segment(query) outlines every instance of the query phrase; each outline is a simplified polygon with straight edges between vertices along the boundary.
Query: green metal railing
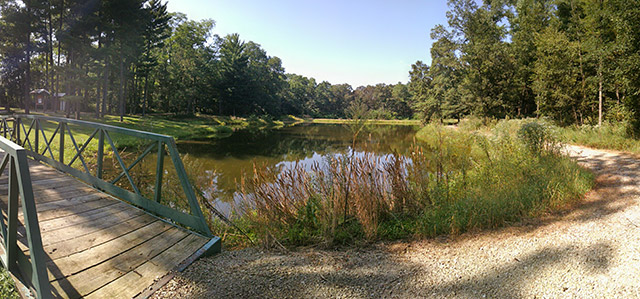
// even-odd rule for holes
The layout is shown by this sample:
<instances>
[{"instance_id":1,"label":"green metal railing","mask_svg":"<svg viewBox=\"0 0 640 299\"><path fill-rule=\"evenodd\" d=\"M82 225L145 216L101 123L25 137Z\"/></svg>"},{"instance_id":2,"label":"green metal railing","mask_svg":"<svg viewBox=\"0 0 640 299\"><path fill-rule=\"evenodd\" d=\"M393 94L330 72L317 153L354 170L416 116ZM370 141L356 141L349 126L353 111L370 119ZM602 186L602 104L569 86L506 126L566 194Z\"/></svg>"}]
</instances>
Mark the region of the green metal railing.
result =
<instances>
[{"instance_id":1,"label":"green metal railing","mask_svg":"<svg viewBox=\"0 0 640 299\"><path fill-rule=\"evenodd\" d=\"M4 175L5 169L8 176L8 192L6 204L6 211L3 207L3 214L0 220L0 232L2 236L2 242L4 253L1 257L2 265L13 273L19 272L20 276L32 285L38 298L47 298L51 296L50 286L45 263L45 258L39 226L27 158L27 151L23 148L8 139L0 137L0 148L6 153L0 165L0 175ZM25 228L29 253L28 257L18 246L17 228L23 224ZM21 198L24 224L19 223L18 214L19 205L18 198Z\"/></svg>"},{"instance_id":2,"label":"green metal railing","mask_svg":"<svg viewBox=\"0 0 640 299\"><path fill-rule=\"evenodd\" d=\"M173 137L169 136L80 120L34 115L16 115L2 117L0 124L0 134L24 147L26 154L36 160L44 162L63 172L67 173L95 187L141 208L210 237L212 234L207 224L193 189L189 181ZM166 171L165 156L171 160L182 190L188 203L188 211L179 209L177 204L171 203L167 204L162 195L163 177ZM153 195L144 195L131 172L144 158L155 151L157 154ZM122 155L122 150L118 150L112 134L121 134L134 137L146 143L145 149L131 164L126 164ZM108 181L103 178L105 171L105 155L110 151L120 168L120 173L113 179ZM88 144L97 140L98 144L94 172L88 164L86 157ZM74 136L74 130L93 131L83 143L79 143ZM117 185L124 177L128 181L127 190ZM71 166L80 161L80 170ZM71 148L70 153L65 150L66 144ZM69 153L72 158L64 160ZM57 141L57 152L54 147ZM45 130L45 125L49 131Z\"/></svg>"}]
</instances>

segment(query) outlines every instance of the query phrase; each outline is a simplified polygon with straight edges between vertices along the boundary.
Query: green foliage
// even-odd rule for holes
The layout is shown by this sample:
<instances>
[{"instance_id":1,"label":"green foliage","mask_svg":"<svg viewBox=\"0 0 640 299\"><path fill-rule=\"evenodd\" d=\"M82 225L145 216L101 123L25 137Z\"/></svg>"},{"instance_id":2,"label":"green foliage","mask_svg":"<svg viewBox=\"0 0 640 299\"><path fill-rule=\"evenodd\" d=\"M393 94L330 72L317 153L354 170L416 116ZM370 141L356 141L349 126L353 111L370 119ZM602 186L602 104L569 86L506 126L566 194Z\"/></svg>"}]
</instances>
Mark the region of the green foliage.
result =
<instances>
[{"instance_id":1,"label":"green foliage","mask_svg":"<svg viewBox=\"0 0 640 299\"><path fill-rule=\"evenodd\" d=\"M349 106L345 111L345 116L346 114L349 120L346 125L346 126L352 134L353 138L352 144L352 148L354 148L358 137L366 128L368 121L371 117L372 113L364 103L360 102L352 102Z\"/></svg>"},{"instance_id":2,"label":"green foliage","mask_svg":"<svg viewBox=\"0 0 640 299\"><path fill-rule=\"evenodd\" d=\"M640 33L640 27L637 16L640 12L639 1L535 1L531 0L498 2L492 1L453 0L449 2L446 25L437 25L432 30L431 65L424 65L420 60L411 66L409 87L414 101L413 107L426 120L463 117L470 114L491 118L547 116L561 125L595 123L629 116L634 124L640 123L638 114L630 113L622 116L619 111L634 111L640 101L640 74L640 44L635 37Z\"/></svg>"},{"instance_id":3,"label":"green foliage","mask_svg":"<svg viewBox=\"0 0 640 299\"><path fill-rule=\"evenodd\" d=\"M577 126L571 126L560 128L560 137L562 141L592 147L604 149L609 149L640 153L640 142L635 136L631 127L622 123L614 123L604 122L602 126L587 125Z\"/></svg>"},{"instance_id":4,"label":"green foliage","mask_svg":"<svg viewBox=\"0 0 640 299\"><path fill-rule=\"evenodd\" d=\"M15 299L20 298L17 291L14 283L11 277L8 272L3 268L5 267L1 267L0 272L0 297L10 299L8 298Z\"/></svg>"},{"instance_id":5,"label":"green foliage","mask_svg":"<svg viewBox=\"0 0 640 299\"><path fill-rule=\"evenodd\" d=\"M518 131L518 136L529 150L537 155L540 155L544 153L556 154L559 152L560 144L547 126L538 122L532 121L533 122L524 123Z\"/></svg>"},{"instance_id":6,"label":"green foliage","mask_svg":"<svg viewBox=\"0 0 640 299\"><path fill-rule=\"evenodd\" d=\"M72 112L95 112L96 117L103 117L108 114L118 114L123 120L125 115L152 112L171 113L177 116L192 116L198 113L231 116L269 115L273 116L288 115L341 118L345 117L344 110L354 99L367 104L369 110L378 112L377 117L388 119L413 117L409 94L405 84L365 86L356 91L348 84L335 85L292 74L285 74L280 58L269 55L258 43L242 40L237 33L222 37L213 34L215 22L210 19L196 21L190 20L182 13L167 13L167 4L159 0L129 1L117 0L99 1L90 5L76 1L65 2L8 0L0 3L0 78L0 104L7 108L21 106L28 114L32 99L29 90L43 87L55 94L66 93L68 115ZM55 100L47 104L46 110L56 110L58 106Z\"/></svg>"},{"instance_id":7,"label":"green foliage","mask_svg":"<svg viewBox=\"0 0 640 299\"><path fill-rule=\"evenodd\" d=\"M498 227L563 208L579 198L592 187L593 176L569 158L561 155L552 129L547 123L531 120L500 121L492 129L491 138L482 133L453 129L431 124L423 128L416 136L420 141L407 158L395 155L383 158L364 153L361 157L337 156L308 170L298 166L284 171L255 167L253 180L244 183L242 193L246 201L254 203L248 207L243 221L247 221L252 232L264 240L275 239L290 245L313 244L343 244L365 240L410 238L416 236L434 236L444 234L457 234L471 230Z\"/></svg>"}]
</instances>

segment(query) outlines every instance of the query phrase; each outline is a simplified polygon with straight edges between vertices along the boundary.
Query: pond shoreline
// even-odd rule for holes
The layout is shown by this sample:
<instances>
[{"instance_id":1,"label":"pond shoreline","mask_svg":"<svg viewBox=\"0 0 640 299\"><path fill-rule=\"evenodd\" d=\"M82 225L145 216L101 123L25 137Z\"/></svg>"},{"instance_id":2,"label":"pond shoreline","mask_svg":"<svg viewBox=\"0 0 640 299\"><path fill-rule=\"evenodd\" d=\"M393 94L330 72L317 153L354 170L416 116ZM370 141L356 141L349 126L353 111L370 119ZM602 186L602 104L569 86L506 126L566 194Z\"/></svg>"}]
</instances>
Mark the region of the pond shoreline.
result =
<instances>
[{"instance_id":1,"label":"pond shoreline","mask_svg":"<svg viewBox=\"0 0 640 299\"><path fill-rule=\"evenodd\" d=\"M365 246L352 246L329 250L305 246L289 252L266 251L254 248L226 252L198 260L155 293L152 298L209 298L274 297L285 298L388 297L408 298L421 297L441 298L462 297L481 298L560 297L636 297L639 291L636 275L640 259L637 249L640 245L640 232L637 227L640 220L640 208L637 204L638 194L638 158L624 153L571 146L571 156L596 173L598 184L583 200L561 211L501 228L468 232L458 236L450 236L409 241L378 242Z\"/></svg>"}]
</instances>

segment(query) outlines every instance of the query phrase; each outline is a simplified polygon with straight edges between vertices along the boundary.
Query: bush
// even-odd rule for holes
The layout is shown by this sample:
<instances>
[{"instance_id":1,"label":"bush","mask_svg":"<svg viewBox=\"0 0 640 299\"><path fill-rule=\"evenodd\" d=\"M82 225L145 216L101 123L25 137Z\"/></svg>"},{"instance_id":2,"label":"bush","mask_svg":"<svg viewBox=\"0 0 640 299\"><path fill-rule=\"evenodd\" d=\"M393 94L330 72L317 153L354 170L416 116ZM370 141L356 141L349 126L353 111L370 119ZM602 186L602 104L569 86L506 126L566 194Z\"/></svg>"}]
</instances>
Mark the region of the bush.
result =
<instances>
[{"instance_id":1,"label":"bush","mask_svg":"<svg viewBox=\"0 0 640 299\"><path fill-rule=\"evenodd\" d=\"M435 125L427 125L416 135L419 140L407 156L391 155L377 156L370 153L358 153L354 155L337 155L315 165L309 170L300 165L284 170L255 167L252 180L243 180L242 192L245 202L250 203L243 212L251 230L263 240L276 239L291 245L316 244L341 244L366 240L408 238L414 236L433 236L441 234L457 234L474 229L497 227L560 208L577 199L590 189L593 179L591 175L570 159L561 155L552 129L544 124L530 120L500 122L494 129L495 134L489 135L458 131Z\"/></svg>"},{"instance_id":2,"label":"bush","mask_svg":"<svg viewBox=\"0 0 640 299\"><path fill-rule=\"evenodd\" d=\"M525 146L533 153L539 156L544 153L558 154L561 146L557 139L551 132L549 127L536 121L532 122L523 123L518 131L518 137L523 141Z\"/></svg>"},{"instance_id":3,"label":"bush","mask_svg":"<svg viewBox=\"0 0 640 299\"><path fill-rule=\"evenodd\" d=\"M632 133L630 127L622 123L614 123L604 122L601 127L589 125L564 127L560 129L560 139L564 142L599 148L619 150L640 153L640 141L634 138Z\"/></svg>"}]
</instances>

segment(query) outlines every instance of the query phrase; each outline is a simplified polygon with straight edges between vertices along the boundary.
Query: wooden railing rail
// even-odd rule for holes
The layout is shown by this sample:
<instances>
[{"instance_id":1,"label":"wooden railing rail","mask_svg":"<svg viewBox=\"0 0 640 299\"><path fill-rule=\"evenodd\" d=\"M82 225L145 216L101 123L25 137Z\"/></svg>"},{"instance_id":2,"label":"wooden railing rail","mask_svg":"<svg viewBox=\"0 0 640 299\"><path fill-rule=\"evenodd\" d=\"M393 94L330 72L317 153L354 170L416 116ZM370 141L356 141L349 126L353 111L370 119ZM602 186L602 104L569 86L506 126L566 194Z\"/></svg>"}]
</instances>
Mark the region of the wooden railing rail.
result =
<instances>
[{"instance_id":1,"label":"wooden railing rail","mask_svg":"<svg viewBox=\"0 0 640 299\"><path fill-rule=\"evenodd\" d=\"M2 117L0 125L0 134L23 146L27 155L32 158L46 163L61 171L69 174L97 188L150 212L203 234L208 237L213 236L204 217L193 188L189 181L173 137L169 136L92 122L39 115L14 115ZM162 200L163 175L166 169L165 156L169 157L173 165L183 193L188 202L189 210L185 211L178 209L176 204L165 204ZM153 196L146 196L141 192L131 171L137 164L156 149L157 155ZM116 133L131 136L148 142L143 152L130 164L126 164L111 135ZM110 150L122 171L113 179L108 181L103 179L104 173L105 150ZM96 139L98 144L95 165L95 172L91 171L85 155L89 144ZM78 143L70 125L92 131L83 143ZM115 185L125 177L132 189L128 190ZM53 132L47 133L43 125L52 123L56 126ZM71 166L79 160L81 165L80 170ZM71 148L71 153L65 152L66 144ZM71 154L71 159L64 160L67 154ZM57 140L57 151L53 148Z\"/></svg>"},{"instance_id":2,"label":"wooden railing rail","mask_svg":"<svg viewBox=\"0 0 640 299\"><path fill-rule=\"evenodd\" d=\"M1 260L4 267L13 273L18 272L23 279L30 283L39 298L51 298L51 287L48 279L45 261L45 255L42 242L34 198L32 184L29 170L26 149L7 139L0 136L0 148L5 154L0 165L0 175L4 175L5 169L8 177L8 191L6 205L2 210L5 217L0 217L0 233L2 237L3 254ZM29 257L18 247L18 239L17 232L20 225L25 225L27 244L29 251ZM19 204L18 198L21 200L24 224L19 223L18 215Z\"/></svg>"}]
</instances>

